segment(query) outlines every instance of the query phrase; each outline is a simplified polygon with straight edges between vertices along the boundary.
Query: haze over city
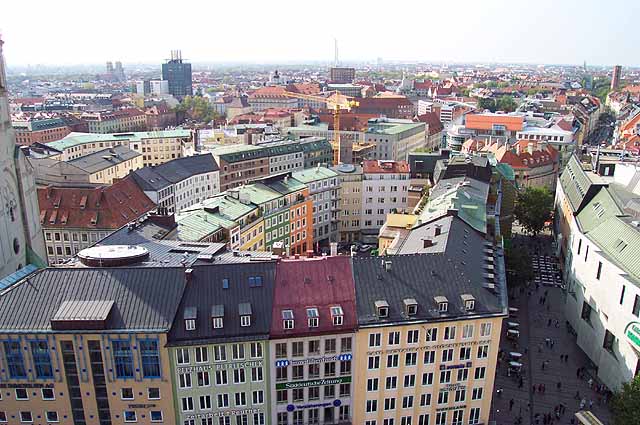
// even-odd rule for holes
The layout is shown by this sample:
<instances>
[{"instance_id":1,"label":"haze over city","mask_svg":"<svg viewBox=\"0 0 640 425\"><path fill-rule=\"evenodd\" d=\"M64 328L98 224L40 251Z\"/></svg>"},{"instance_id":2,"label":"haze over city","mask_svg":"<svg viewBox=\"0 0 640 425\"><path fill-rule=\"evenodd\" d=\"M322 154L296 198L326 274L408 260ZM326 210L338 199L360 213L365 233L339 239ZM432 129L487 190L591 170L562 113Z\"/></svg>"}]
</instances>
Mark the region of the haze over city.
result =
<instances>
[{"instance_id":1,"label":"haze over city","mask_svg":"<svg viewBox=\"0 0 640 425\"><path fill-rule=\"evenodd\" d=\"M636 29L640 3L632 0L584 1L573 0L524 2L502 0L441 2L425 1L394 2L372 1L345 1L303 2L287 0L281 2L245 1L239 11L237 2L161 1L151 3L117 0L95 6L80 0L46 1L29 2L28 12L23 2L13 1L4 2L0 25L4 40L8 42L5 51L9 65L60 65L101 64L108 58L116 58L126 63L156 63L166 58L168 49L181 48L189 61L212 63L242 62L257 63L299 63L333 60L333 37L339 40L341 61L349 62L374 61L381 56L384 60L421 61L573 64L614 65L638 65L637 52L640 36Z\"/></svg>"}]
</instances>

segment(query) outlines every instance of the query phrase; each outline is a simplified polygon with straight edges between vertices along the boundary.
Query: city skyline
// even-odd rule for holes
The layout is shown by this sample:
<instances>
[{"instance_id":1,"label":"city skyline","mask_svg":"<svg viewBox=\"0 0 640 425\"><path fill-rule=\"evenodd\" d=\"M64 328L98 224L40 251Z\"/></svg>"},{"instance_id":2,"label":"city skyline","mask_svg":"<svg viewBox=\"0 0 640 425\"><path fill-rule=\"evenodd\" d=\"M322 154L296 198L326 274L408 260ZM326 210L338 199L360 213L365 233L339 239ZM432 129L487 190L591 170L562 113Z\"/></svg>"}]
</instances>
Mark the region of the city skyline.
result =
<instances>
[{"instance_id":1,"label":"city skyline","mask_svg":"<svg viewBox=\"0 0 640 425\"><path fill-rule=\"evenodd\" d=\"M42 2L37 5L41 12L30 17L30 26L22 25L20 20L0 22L0 30L5 43L5 53L9 66L100 64L110 60L126 63L159 63L167 59L170 49L182 49L184 57L192 63L250 63L255 64L332 62L334 57L334 38L338 39L340 59L345 62L371 62L380 57L387 61L465 63L578 64L635 66L633 57L628 54L640 40L640 36L625 31L632 26L633 11L640 12L640 6L629 1L621 0L606 3L591 1L587 4L568 1L558 4L548 1L536 4L536 9L500 0L494 0L482 3L462 2L454 14L445 4L410 4L386 18L387 8L381 3L365 9L353 4L343 4L331 1L318 10L318 17L322 17L325 10L339 10L344 19L334 19L304 26L306 33L292 37L301 20L296 13L303 12L295 2L283 1L278 9L266 4L250 2L246 10L252 12L239 16L234 4L202 5L187 1L181 6L186 13L199 16L202 23L184 25L170 20L172 16L162 9L116 1L107 9L100 11L102 23L108 24L122 19L124 9L127 17L133 17L128 28L122 32L95 31L95 21L76 0L62 1L65 7ZM6 16L18 16L21 12L16 2L6 6ZM601 19L616 10L628 10L613 22L606 22ZM549 25L533 31L526 23L545 22ZM74 25L61 26L53 24L63 18L70 18ZM594 37L594 26L606 36ZM43 32L47 34L47 44L39 40ZM562 28L551 32L549 27ZM299 16L310 16L306 11Z\"/></svg>"}]
</instances>

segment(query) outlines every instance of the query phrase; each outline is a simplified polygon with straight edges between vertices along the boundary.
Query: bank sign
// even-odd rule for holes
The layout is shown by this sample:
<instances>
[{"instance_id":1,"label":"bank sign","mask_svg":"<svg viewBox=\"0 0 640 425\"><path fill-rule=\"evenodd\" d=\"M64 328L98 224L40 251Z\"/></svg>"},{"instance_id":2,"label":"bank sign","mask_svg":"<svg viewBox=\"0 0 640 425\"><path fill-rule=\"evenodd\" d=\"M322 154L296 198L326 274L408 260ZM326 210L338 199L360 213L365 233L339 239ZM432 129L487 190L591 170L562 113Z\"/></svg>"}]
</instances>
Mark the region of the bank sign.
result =
<instances>
[{"instance_id":1,"label":"bank sign","mask_svg":"<svg viewBox=\"0 0 640 425\"><path fill-rule=\"evenodd\" d=\"M625 334L627 339L634 348L638 351L640 351L640 322L632 322L627 325L625 330Z\"/></svg>"},{"instance_id":2,"label":"bank sign","mask_svg":"<svg viewBox=\"0 0 640 425\"><path fill-rule=\"evenodd\" d=\"M310 358L297 360L290 360L286 359L282 360L276 360L275 365L277 368L291 366L312 364L332 362L339 361L349 361L353 359L353 355L349 353L344 354L330 356Z\"/></svg>"}]
</instances>

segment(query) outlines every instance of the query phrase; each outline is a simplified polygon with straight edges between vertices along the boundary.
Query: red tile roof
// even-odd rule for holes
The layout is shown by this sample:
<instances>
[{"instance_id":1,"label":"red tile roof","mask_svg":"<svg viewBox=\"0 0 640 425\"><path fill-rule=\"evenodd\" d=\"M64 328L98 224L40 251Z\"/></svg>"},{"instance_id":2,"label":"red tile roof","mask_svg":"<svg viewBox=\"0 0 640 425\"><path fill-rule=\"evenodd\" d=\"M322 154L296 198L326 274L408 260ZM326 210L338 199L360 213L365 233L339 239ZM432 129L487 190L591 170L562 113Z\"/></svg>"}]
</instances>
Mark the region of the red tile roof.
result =
<instances>
[{"instance_id":1,"label":"red tile roof","mask_svg":"<svg viewBox=\"0 0 640 425\"><path fill-rule=\"evenodd\" d=\"M253 93L249 95L249 98L264 97L278 97L287 98L283 95L286 91L285 87L277 86L266 86L268 87L263 87L256 89Z\"/></svg>"},{"instance_id":2,"label":"red tile roof","mask_svg":"<svg viewBox=\"0 0 640 425\"><path fill-rule=\"evenodd\" d=\"M438 133L443 130L443 126L441 122L437 113L433 112L428 112L424 114L416 117L418 121L427 123L430 136Z\"/></svg>"},{"instance_id":3,"label":"red tile roof","mask_svg":"<svg viewBox=\"0 0 640 425\"><path fill-rule=\"evenodd\" d=\"M541 146L536 142L528 140L522 140L509 147L496 143L484 147L482 150L485 151L493 152L499 162L508 164L515 169L530 169L550 165L558 162L558 151L550 145ZM533 144L533 153L528 152L529 143Z\"/></svg>"},{"instance_id":4,"label":"red tile roof","mask_svg":"<svg viewBox=\"0 0 640 425\"><path fill-rule=\"evenodd\" d=\"M397 161L375 160L364 160L363 163L363 173L409 173L409 163L406 161Z\"/></svg>"},{"instance_id":5,"label":"red tile roof","mask_svg":"<svg viewBox=\"0 0 640 425\"><path fill-rule=\"evenodd\" d=\"M93 188L54 187L38 188L38 200L40 211L40 220L43 228L71 228L94 229L116 229L154 209L155 205L129 176L109 186L104 186Z\"/></svg>"},{"instance_id":6,"label":"red tile roof","mask_svg":"<svg viewBox=\"0 0 640 425\"><path fill-rule=\"evenodd\" d=\"M311 95L318 94L321 92L320 85L316 83L294 83L287 86L288 91L302 94L306 94Z\"/></svg>"},{"instance_id":7,"label":"red tile roof","mask_svg":"<svg viewBox=\"0 0 640 425\"><path fill-rule=\"evenodd\" d=\"M272 312L272 318L271 337L281 338L328 333L351 332L356 328L357 324L355 297L355 285L349 256L334 256L295 260L285 259L279 261L276 267L276 279ZM318 327L309 328L308 323L307 308L318 308L319 322ZM343 313L343 325L333 325L331 310L332 306L341 306ZM285 330L282 315L284 310L292 310L295 324L294 328Z\"/></svg>"},{"instance_id":8,"label":"red tile roof","mask_svg":"<svg viewBox=\"0 0 640 425\"><path fill-rule=\"evenodd\" d=\"M467 114L465 122L465 126L470 129L481 130L491 130L493 125L504 125L508 131L521 131L523 128L524 120L523 116L500 114L484 114Z\"/></svg>"}]
</instances>

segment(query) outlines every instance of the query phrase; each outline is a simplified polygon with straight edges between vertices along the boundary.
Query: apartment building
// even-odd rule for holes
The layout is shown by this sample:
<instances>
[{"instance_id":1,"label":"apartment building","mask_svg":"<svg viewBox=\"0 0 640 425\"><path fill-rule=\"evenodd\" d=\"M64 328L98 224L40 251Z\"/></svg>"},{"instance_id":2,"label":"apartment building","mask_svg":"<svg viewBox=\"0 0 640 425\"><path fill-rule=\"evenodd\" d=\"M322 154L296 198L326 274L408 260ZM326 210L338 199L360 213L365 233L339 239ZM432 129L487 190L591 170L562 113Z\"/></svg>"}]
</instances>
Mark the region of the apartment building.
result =
<instances>
[{"instance_id":1,"label":"apartment building","mask_svg":"<svg viewBox=\"0 0 640 425\"><path fill-rule=\"evenodd\" d=\"M88 133L103 133L101 134L141 131L147 130L146 121L146 116L144 112L136 108L126 108L111 111L91 112L86 112L82 114L80 118L88 124Z\"/></svg>"},{"instance_id":2,"label":"apartment building","mask_svg":"<svg viewBox=\"0 0 640 425\"><path fill-rule=\"evenodd\" d=\"M351 423L353 412L357 407L353 402L357 390L353 382L355 332L357 328L354 287L349 258L338 256L300 259L285 259L278 261L271 322L269 360L271 381L270 390L272 394L270 423L284 425L307 423Z\"/></svg>"},{"instance_id":3,"label":"apartment building","mask_svg":"<svg viewBox=\"0 0 640 425\"><path fill-rule=\"evenodd\" d=\"M134 422L143 424L162 423L176 423L173 405L173 390L170 360L164 347L179 303L160 301L180 299L186 283L183 269L166 268L74 268L41 270L14 284L0 296L0 353L4 366L0 374L3 385L0 419L10 424L39 423L109 424Z\"/></svg>"},{"instance_id":4,"label":"apartment building","mask_svg":"<svg viewBox=\"0 0 640 425\"><path fill-rule=\"evenodd\" d=\"M502 256L484 236L456 217L448 217L436 224L428 223L413 230L398 255L381 257L353 257L359 330L356 336L356 353L368 359L355 363L355 376L354 423L443 424L488 424L502 321L507 314L506 286ZM490 264L494 273L478 273Z\"/></svg>"},{"instance_id":5,"label":"apartment building","mask_svg":"<svg viewBox=\"0 0 640 425\"><path fill-rule=\"evenodd\" d=\"M303 151L304 164L303 168L311 168L320 165L327 166L333 163L333 148L326 138L316 137L306 137L299 140L300 145Z\"/></svg>"},{"instance_id":6,"label":"apartment building","mask_svg":"<svg viewBox=\"0 0 640 425\"><path fill-rule=\"evenodd\" d=\"M61 263L77 254L81 250L92 245L112 232L130 222L136 220L156 207L152 200L128 177L111 185L92 188L54 187L39 188L37 192L41 225L44 236L48 263L52 265Z\"/></svg>"},{"instance_id":7,"label":"apartment building","mask_svg":"<svg viewBox=\"0 0 640 425\"><path fill-rule=\"evenodd\" d=\"M308 186L309 194L313 201L313 243L317 245L328 246L330 242L337 242L339 238L338 236L339 218L339 204L340 182L335 171L318 165L316 167L292 173L292 177Z\"/></svg>"},{"instance_id":8,"label":"apartment building","mask_svg":"<svg viewBox=\"0 0 640 425\"><path fill-rule=\"evenodd\" d=\"M342 164L330 168L337 173L340 187L339 194L339 216L338 231L340 242L351 242L360 240L360 232L363 221L362 212L362 203L363 171L362 166L350 164Z\"/></svg>"},{"instance_id":9,"label":"apartment building","mask_svg":"<svg viewBox=\"0 0 640 425\"><path fill-rule=\"evenodd\" d=\"M213 196L220 192L220 171L216 162L211 155L205 154L175 159L160 165L152 167L145 167L132 173L132 177L149 198L160 207L167 208L170 213L178 213L182 210Z\"/></svg>"},{"instance_id":10,"label":"apartment building","mask_svg":"<svg viewBox=\"0 0 640 425\"><path fill-rule=\"evenodd\" d=\"M168 336L169 356L175 393L175 410L178 423L187 425L216 424L243 424L264 425L270 423L271 408L269 335L271 324L275 271L275 261L263 261L258 264L240 263L194 268L175 319Z\"/></svg>"},{"instance_id":11,"label":"apartment building","mask_svg":"<svg viewBox=\"0 0 640 425\"><path fill-rule=\"evenodd\" d=\"M299 107L299 99L285 95L286 91L286 88L281 86L268 86L259 88L249 95L247 100L253 111L260 111L273 108L282 109L295 109Z\"/></svg>"},{"instance_id":12,"label":"apartment building","mask_svg":"<svg viewBox=\"0 0 640 425\"><path fill-rule=\"evenodd\" d=\"M368 120L368 128L365 134L365 143L373 143L376 147L373 155L373 159L400 161L407 161L409 153L417 149L426 147L427 140L425 123L421 122L415 123L410 120L404 120L384 118L377 118Z\"/></svg>"},{"instance_id":13,"label":"apartment building","mask_svg":"<svg viewBox=\"0 0 640 425\"><path fill-rule=\"evenodd\" d=\"M408 163L404 161L397 161L369 160L362 163L363 174L362 201L362 223L361 228L363 241L377 244L377 238L379 230L384 224L388 213L404 212L407 207L410 172Z\"/></svg>"},{"instance_id":14,"label":"apartment building","mask_svg":"<svg viewBox=\"0 0 640 425\"><path fill-rule=\"evenodd\" d=\"M105 134L79 133L71 133L63 139L45 144L42 148L56 152L51 158L63 161L68 161L108 148L113 148L119 145L123 145L143 155L143 166L155 166L174 159L192 155L194 151L191 130L176 129L151 132L140 132Z\"/></svg>"},{"instance_id":15,"label":"apartment building","mask_svg":"<svg viewBox=\"0 0 640 425\"><path fill-rule=\"evenodd\" d=\"M122 179L132 172L143 167L143 156L139 153L130 149L123 145L119 145L113 148L108 148L68 161L66 165L77 170L74 174L85 174L87 183L102 184L111 184L116 180ZM50 175L58 167L49 165L45 174ZM68 169L63 171L65 176L69 171Z\"/></svg>"},{"instance_id":16,"label":"apartment building","mask_svg":"<svg viewBox=\"0 0 640 425\"><path fill-rule=\"evenodd\" d=\"M220 169L220 190L224 191L250 182L261 177L269 176L270 170L268 151L261 147L250 145L230 145L216 148L210 152L216 160Z\"/></svg>"},{"instance_id":17,"label":"apartment building","mask_svg":"<svg viewBox=\"0 0 640 425\"><path fill-rule=\"evenodd\" d=\"M43 118L41 119L29 117L12 117L11 124L13 126L16 136L16 143L20 145L24 145L28 146L36 142L45 143L62 139L72 131L61 118Z\"/></svg>"},{"instance_id":18,"label":"apartment building","mask_svg":"<svg viewBox=\"0 0 640 425\"><path fill-rule=\"evenodd\" d=\"M269 175L288 173L304 169L304 156L302 147L298 142L289 140L280 141L260 143L258 146L265 148L269 159Z\"/></svg>"}]
</instances>

